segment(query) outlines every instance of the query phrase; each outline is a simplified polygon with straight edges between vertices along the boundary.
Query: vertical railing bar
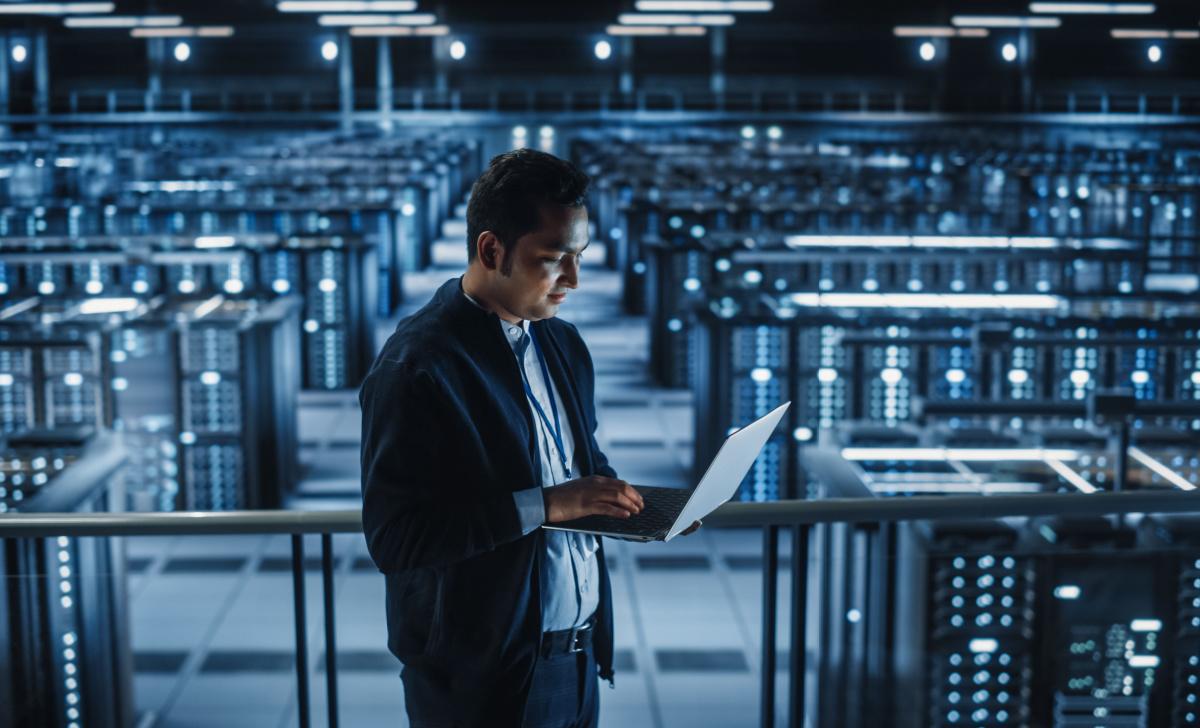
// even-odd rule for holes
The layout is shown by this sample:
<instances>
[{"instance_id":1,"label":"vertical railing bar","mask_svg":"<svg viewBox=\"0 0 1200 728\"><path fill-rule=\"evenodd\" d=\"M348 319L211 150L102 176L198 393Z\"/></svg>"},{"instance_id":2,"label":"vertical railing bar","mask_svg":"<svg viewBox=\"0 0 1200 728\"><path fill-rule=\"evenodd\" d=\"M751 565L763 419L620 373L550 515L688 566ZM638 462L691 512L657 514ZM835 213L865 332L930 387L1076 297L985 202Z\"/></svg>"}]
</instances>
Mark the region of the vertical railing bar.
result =
<instances>
[{"instance_id":1,"label":"vertical railing bar","mask_svg":"<svg viewBox=\"0 0 1200 728\"><path fill-rule=\"evenodd\" d=\"M300 728L309 728L310 720L309 681L307 653L307 623L306 612L303 534L292 534L292 564L296 655L297 703L298 721Z\"/></svg>"},{"instance_id":2,"label":"vertical railing bar","mask_svg":"<svg viewBox=\"0 0 1200 728\"><path fill-rule=\"evenodd\" d=\"M763 528L763 565L762 574L763 584L762 601L761 658L760 725L764 728L773 728L775 721L776 642L777 628L778 558L779 526L769 525Z\"/></svg>"},{"instance_id":3,"label":"vertical railing bar","mask_svg":"<svg viewBox=\"0 0 1200 728\"><path fill-rule=\"evenodd\" d=\"M328 721L329 728L337 728L338 722L337 655L335 633L333 558L332 533L321 533L325 635L325 657Z\"/></svg>"},{"instance_id":4,"label":"vertical railing bar","mask_svg":"<svg viewBox=\"0 0 1200 728\"><path fill-rule=\"evenodd\" d=\"M791 613L789 667L789 700L788 723L791 728L802 728L804 721L806 693L806 639L809 526L799 525L792 528L791 569L792 578L791 589Z\"/></svg>"}]
</instances>

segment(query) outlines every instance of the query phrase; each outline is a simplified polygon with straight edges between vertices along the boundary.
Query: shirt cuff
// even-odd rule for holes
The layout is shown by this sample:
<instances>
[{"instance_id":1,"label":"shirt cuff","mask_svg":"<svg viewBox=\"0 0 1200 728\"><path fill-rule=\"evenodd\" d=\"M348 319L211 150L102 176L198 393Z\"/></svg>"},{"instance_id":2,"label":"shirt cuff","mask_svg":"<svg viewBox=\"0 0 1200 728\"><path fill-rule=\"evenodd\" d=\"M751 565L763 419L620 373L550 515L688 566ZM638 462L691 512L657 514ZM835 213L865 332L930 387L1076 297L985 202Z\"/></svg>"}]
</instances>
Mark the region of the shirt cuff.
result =
<instances>
[{"instance_id":1,"label":"shirt cuff","mask_svg":"<svg viewBox=\"0 0 1200 728\"><path fill-rule=\"evenodd\" d=\"M522 535L527 535L541 526L545 521L545 507L541 486L513 492L514 503L517 509Z\"/></svg>"}]
</instances>

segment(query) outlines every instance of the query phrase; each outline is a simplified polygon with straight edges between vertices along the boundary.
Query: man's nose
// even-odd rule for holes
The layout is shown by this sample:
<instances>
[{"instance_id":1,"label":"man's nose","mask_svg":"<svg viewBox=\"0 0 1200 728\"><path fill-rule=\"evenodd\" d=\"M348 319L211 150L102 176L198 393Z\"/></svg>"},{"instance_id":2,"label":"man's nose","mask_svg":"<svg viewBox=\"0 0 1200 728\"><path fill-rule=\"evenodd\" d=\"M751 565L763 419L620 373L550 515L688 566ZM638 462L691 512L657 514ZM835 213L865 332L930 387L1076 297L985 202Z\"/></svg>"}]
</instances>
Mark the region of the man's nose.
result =
<instances>
[{"instance_id":1,"label":"man's nose","mask_svg":"<svg viewBox=\"0 0 1200 728\"><path fill-rule=\"evenodd\" d=\"M563 273L560 279L560 283L564 288L574 289L578 287L578 283L579 263L577 258L573 258L571 262L564 267Z\"/></svg>"}]
</instances>

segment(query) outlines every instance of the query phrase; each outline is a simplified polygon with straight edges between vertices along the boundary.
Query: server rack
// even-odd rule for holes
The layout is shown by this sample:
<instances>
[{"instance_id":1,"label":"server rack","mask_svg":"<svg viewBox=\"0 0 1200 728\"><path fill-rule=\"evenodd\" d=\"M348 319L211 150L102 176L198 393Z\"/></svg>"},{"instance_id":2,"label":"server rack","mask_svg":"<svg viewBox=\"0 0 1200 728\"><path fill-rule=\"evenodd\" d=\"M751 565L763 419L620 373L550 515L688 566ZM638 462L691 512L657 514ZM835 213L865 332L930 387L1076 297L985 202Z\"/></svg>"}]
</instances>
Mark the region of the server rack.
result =
<instances>
[{"instance_id":1,"label":"server rack","mask_svg":"<svg viewBox=\"0 0 1200 728\"><path fill-rule=\"evenodd\" d=\"M182 470L187 487L181 506L189 510L229 510L280 507L286 492L298 479L295 397L298 390L298 372L293 363L299 358L298 323L301 302L295 297L286 297L262 304L252 301L222 301L218 299L188 303L164 310L178 326L179 348L178 395Z\"/></svg>"},{"instance_id":2,"label":"server rack","mask_svg":"<svg viewBox=\"0 0 1200 728\"><path fill-rule=\"evenodd\" d=\"M18 728L28 726L125 728L135 719L130 678L132 674L124 565L120 538L55 538L5 540L0 546L0 615L6 628L0 634L0 726ZM120 505L121 497L109 488L124 458L119 444L113 437L87 428L64 428L9 435L0 446L4 467L0 507L23 512L99 512Z\"/></svg>"}]
</instances>

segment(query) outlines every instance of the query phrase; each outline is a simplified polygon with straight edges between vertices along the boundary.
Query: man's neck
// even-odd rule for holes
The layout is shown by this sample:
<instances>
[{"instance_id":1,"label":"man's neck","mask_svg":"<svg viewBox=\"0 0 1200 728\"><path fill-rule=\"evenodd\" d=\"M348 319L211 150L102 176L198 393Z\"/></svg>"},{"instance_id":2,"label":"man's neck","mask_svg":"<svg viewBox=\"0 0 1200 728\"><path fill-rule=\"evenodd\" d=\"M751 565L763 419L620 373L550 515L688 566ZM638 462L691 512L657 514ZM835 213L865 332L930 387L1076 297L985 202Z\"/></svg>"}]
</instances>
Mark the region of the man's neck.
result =
<instances>
[{"instance_id":1,"label":"man's neck","mask_svg":"<svg viewBox=\"0 0 1200 728\"><path fill-rule=\"evenodd\" d=\"M467 270L462 279L462 285L463 291L487 310L493 312L503 320L513 324L520 324L523 320L494 302L487 289L486 283L481 278L473 267Z\"/></svg>"}]
</instances>

